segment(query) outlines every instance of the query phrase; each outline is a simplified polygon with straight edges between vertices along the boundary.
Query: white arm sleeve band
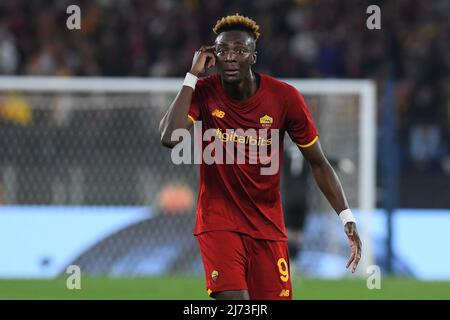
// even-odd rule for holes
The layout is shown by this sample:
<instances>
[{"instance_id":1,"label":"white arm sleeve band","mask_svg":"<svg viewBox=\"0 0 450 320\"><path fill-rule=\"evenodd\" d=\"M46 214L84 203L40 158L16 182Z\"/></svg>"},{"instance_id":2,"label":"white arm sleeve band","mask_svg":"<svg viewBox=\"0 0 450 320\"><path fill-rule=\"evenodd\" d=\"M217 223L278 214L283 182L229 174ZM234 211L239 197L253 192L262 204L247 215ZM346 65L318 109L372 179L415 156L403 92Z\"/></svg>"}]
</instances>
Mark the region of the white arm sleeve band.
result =
<instances>
[{"instance_id":1,"label":"white arm sleeve band","mask_svg":"<svg viewBox=\"0 0 450 320\"><path fill-rule=\"evenodd\" d=\"M344 209L339 215L340 218L344 226L348 222L355 222L356 224L356 221L350 209Z\"/></svg>"},{"instance_id":2,"label":"white arm sleeve band","mask_svg":"<svg viewBox=\"0 0 450 320\"><path fill-rule=\"evenodd\" d=\"M186 72L186 76L183 83L183 86L188 86L195 90L195 87L198 80L198 77L188 72L187 74Z\"/></svg>"}]
</instances>

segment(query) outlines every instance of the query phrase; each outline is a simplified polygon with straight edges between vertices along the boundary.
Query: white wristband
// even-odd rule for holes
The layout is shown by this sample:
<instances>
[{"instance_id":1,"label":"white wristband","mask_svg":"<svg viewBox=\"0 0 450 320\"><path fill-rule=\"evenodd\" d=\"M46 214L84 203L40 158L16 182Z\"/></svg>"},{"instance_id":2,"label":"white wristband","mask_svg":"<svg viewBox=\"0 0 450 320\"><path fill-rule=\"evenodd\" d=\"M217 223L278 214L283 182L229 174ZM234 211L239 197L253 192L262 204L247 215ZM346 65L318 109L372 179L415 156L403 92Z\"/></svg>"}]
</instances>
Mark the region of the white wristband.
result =
<instances>
[{"instance_id":1,"label":"white wristband","mask_svg":"<svg viewBox=\"0 0 450 320\"><path fill-rule=\"evenodd\" d=\"M198 80L198 77L188 72L186 75L185 80L184 78L183 86L188 86L195 90L195 87Z\"/></svg>"},{"instance_id":2,"label":"white wristband","mask_svg":"<svg viewBox=\"0 0 450 320\"><path fill-rule=\"evenodd\" d=\"M356 221L350 209L346 209L342 211L341 211L339 215L340 218L344 226L348 222L355 222L356 224Z\"/></svg>"}]
</instances>

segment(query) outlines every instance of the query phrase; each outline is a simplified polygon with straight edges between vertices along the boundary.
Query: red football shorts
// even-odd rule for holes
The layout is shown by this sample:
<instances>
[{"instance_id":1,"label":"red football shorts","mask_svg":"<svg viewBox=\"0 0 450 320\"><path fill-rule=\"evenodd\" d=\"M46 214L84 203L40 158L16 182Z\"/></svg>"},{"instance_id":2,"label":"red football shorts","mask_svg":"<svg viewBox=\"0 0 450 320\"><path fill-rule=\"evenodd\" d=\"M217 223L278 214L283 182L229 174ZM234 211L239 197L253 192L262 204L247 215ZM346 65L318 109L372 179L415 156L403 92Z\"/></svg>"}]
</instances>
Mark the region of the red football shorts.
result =
<instances>
[{"instance_id":1,"label":"red football shorts","mask_svg":"<svg viewBox=\"0 0 450 320\"><path fill-rule=\"evenodd\" d=\"M208 294L213 295L217 292L232 290L248 290L251 300L292 300L292 292L287 242L283 241L274 241L258 239L254 239L244 234L228 231L210 231L198 235L197 239L199 244L206 277L206 287Z\"/></svg>"}]
</instances>

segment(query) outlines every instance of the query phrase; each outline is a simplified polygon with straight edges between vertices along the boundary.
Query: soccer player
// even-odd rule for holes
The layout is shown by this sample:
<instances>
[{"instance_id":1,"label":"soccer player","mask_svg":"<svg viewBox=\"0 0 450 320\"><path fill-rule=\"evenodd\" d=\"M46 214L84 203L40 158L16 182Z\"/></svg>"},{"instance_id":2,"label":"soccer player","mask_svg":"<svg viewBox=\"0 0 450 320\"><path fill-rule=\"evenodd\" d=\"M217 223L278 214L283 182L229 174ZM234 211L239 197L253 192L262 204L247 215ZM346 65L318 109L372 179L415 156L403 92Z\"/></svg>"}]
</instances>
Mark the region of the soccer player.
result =
<instances>
[{"instance_id":1,"label":"soccer player","mask_svg":"<svg viewBox=\"0 0 450 320\"><path fill-rule=\"evenodd\" d=\"M311 167L314 178L323 193L342 221L351 249L351 254L346 267L352 266L352 273L355 271L361 256L361 242L357 232L355 220L349 208L339 180L322 151L315 126L302 96L297 89L268 75L255 72L251 68L257 61L256 42L259 36L259 26L251 19L237 14L219 19L213 29L217 36L213 45L203 46L195 53L191 69L187 74L181 89L160 122L161 143L170 149L180 142L171 140L172 131L182 128L190 129L195 121L202 121L202 130L214 129L222 142L226 129L241 130L268 128L278 129L281 142L286 131L300 149L304 157ZM206 277L206 288L210 296L216 299L292 299L288 249L280 193L280 168L274 175L261 175L262 163L207 164L203 161L200 167L200 188L197 203L196 223L194 231L198 241ZM249 141L258 137L240 137L232 142L245 145L245 153L250 149ZM198 78L214 65L218 72L202 79ZM266 136L265 143L272 142L270 136ZM282 142L278 150L282 155ZM203 149L209 144L202 142Z\"/></svg>"}]
</instances>

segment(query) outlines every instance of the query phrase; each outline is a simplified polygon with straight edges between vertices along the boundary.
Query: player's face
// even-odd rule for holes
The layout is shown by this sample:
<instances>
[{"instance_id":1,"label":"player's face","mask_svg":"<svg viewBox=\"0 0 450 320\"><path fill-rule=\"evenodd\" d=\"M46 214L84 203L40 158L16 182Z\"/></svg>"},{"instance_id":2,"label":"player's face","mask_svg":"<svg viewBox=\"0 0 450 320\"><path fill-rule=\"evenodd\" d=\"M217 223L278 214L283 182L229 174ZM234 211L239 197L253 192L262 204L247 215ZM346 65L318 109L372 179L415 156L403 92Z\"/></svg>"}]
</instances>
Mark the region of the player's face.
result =
<instances>
[{"instance_id":1,"label":"player's face","mask_svg":"<svg viewBox=\"0 0 450 320\"><path fill-rule=\"evenodd\" d=\"M249 33L244 31L226 31L219 34L215 42L215 47L216 63L217 69L222 78L225 82L232 83L240 82L242 80L248 75L252 64L256 63L255 41Z\"/></svg>"}]
</instances>

